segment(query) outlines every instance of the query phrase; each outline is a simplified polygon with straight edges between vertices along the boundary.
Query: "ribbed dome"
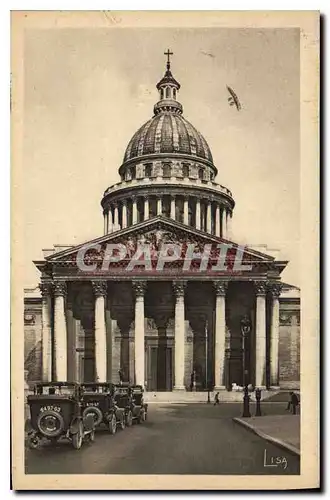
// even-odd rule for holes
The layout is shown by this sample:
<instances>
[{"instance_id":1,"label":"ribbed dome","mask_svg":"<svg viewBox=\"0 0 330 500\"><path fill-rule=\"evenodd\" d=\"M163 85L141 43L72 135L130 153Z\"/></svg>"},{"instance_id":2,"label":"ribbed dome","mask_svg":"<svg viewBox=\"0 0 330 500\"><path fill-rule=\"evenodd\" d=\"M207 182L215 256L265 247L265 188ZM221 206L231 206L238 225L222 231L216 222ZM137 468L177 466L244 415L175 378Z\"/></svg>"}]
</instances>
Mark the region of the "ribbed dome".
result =
<instances>
[{"instance_id":1,"label":"ribbed dome","mask_svg":"<svg viewBox=\"0 0 330 500\"><path fill-rule=\"evenodd\" d=\"M129 143L124 156L124 162L137 157L150 154L165 153L169 153L186 154L205 159L213 163L212 155L209 146L204 138L181 114L163 111L155 116L144 124L134 135Z\"/></svg>"}]
</instances>

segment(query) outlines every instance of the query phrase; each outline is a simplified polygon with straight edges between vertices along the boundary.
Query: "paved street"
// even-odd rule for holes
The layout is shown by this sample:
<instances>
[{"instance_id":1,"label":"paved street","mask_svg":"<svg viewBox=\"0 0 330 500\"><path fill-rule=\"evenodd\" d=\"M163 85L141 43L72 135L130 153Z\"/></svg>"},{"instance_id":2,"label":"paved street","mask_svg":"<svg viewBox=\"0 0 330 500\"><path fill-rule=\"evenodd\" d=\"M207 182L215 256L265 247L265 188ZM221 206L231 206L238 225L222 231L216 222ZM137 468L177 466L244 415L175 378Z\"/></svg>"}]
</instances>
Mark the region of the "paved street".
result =
<instances>
[{"instance_id":1,"label":"paved street","mask_svg":"<svg viewBox=\"0 0 330 500\"><path fill-rule=\"evenodd\" d=\"M299 457L265 441L232 421L232 417L241 416L241 404L234 404L223 404L216 407L207 404L167 405L150 404L148 421L140 425L136 424L112 436L105 430L98 430L94 444L85 443L80 451L74 450L70 443L64 442L51 447L44 443L38 450L26 450L26 473L67 474L212 474L299 474ZM275 414L283 413L286 405L282 403L269 403L264 405L264 413ZM278 467L269 467L272 457L284 457ZM286 460L288 468L283 468Z\"/></svg>"}]
</instances>

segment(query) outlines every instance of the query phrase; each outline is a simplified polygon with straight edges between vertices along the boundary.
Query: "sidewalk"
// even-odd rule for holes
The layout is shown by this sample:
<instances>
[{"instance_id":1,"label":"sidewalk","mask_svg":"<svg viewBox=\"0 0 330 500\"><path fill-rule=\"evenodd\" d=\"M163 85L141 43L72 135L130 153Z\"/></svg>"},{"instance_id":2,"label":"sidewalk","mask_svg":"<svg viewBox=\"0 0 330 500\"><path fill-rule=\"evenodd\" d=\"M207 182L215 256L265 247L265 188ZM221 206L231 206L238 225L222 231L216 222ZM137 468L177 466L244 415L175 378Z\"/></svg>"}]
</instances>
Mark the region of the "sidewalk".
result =
<instances>
[{"instance_id":1,"label":"sidewalk","mask_svg":"<svg viewBox=\"0 0 330 500\"><path fill-rule=\"evenodd\" d=\"M288 413L287 415L276 415L256 417L246 418L234 418L233 420L263 438L296 454L300 455L300 415L293 415Z\"/></svg>"}]
</instances>

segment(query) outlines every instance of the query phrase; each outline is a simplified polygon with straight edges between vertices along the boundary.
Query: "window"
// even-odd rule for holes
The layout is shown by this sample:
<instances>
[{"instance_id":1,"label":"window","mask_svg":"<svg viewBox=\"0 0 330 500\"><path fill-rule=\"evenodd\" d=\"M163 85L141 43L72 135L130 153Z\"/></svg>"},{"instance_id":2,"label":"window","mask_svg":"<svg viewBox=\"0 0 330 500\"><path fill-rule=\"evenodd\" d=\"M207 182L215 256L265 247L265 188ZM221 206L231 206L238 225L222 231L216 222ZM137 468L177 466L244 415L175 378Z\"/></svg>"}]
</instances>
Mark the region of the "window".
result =
<instances>
[{"instance_id":1,"label":"window","mask_svg":"<svg viewBox=\"0 0 330 500\"><path fill-rule=\"evenodd\" d=\"M163 163L163 177L166 177L167 178L171 177L171 164L169 163Z\"/></svg>"},{"instance_id":2,"label":"window","mask_svg":"<svg viewBox=\"0 0 330 500\"><path fill-rule=\"evenodd\" d=\"M135 167L131 167L130 171L131 175L131 179L135 179L136 175Z\"/></svg>"},{"instance_id":3,"label":"window","mask_svg":"<svg viewBox=\"0 0 330 500\"><path fill-rule=\"evenodd\" d=\"M182 171L183 177L189 177L189 164L185 163L183 163L182 166Z\"/></svg>"},{"instance_id":4,"label":"window","mask_svg":"<svg viewBox=\"0 0 330 500\"><path fill-rule=\"evenodd\" d=\"M164 99L164 89L163 88L161 89L160 98L163 99Z\"/></svg>"},{"instance_id":5,"label":"window","mask_svg":"<svg viewBox=\"0 0 330 500\"><path fill-rule=\"evenodd\" d=\"M203 168L200 168L198 172L198 176L200 180L203 180L204 178L204 172Z\"/></svg>"},{"instance_id":6,"label":"window","mask_svg":"<svg viewBox=\"0 0 330 500\"><path fill-rule=\"evenodd\" d=\"M166 87L166 98L170 98L170 87Z\"/></svg>"},{"instance_id":7,"label":"window","mask_svg":"<svg viewBox=\"0 0 330 500\"><path fill-rule=\"evenodd\" d=\"M151 177L152 173L152 164L150 163L145 165L145 177Z\"/></svg>"},{"instance_id":8,"label":"window","mask_svg":"<svg viewBox=\"0 0 330 500\"><path fill-rule=\"evenodd\" d=\"M174 87L173 92L173 98L176 99L176 90Z\"/></svg>"}]
</instances>

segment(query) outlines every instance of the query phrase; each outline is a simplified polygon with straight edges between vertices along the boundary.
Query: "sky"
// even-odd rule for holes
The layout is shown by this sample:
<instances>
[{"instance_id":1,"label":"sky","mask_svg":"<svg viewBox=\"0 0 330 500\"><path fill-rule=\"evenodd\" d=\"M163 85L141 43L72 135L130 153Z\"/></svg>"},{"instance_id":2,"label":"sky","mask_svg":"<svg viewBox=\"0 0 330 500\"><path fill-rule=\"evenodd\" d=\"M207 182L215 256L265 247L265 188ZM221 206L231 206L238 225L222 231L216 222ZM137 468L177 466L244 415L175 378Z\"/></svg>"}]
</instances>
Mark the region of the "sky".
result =
<instances>
[{"instance_id":1,"label":"sky","mask_svg":"<svg viewBox=\"0 0 330 500\"><path fill-rule=\"evenodd\" d=\"M299 249L300 202L299 83L299 29L219 28L208 29L130 28L64 29L27 29L25 36L24 65L24 105L23 128L24 198L25 286L37 286L40 276L31 260L42 258L42 249L58 244L75 245L103 235L103 217L100 202L106 188L119 180L118 169L122 162L126 146L137 129L152 116L158 94L155 85L164 74L166 58L163 53L169 47L172 51L172 73L182 86L177 99L183 104L184 115L205 137L211 149L218 174L216 181L231 190L236 204L233 217L233 240L242 244L263 244L280 249L282 258L290 261L282 275L283 281L300 286ZM234 89L243 105L240 111L229 105L226 84Z\"/></svg>"}]
</instances>

